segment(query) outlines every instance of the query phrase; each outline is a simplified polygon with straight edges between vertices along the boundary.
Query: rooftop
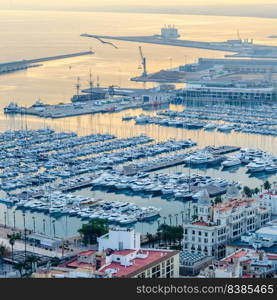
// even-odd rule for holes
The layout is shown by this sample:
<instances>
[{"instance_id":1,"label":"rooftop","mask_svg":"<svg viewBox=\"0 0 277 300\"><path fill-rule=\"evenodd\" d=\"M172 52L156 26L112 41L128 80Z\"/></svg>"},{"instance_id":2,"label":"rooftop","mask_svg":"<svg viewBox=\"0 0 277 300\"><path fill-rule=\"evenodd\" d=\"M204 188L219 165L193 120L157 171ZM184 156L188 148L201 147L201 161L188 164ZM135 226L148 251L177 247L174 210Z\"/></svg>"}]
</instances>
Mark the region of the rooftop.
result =
<instances>
[{"instance_id":1,"label":"rooftop","mask_svg":"<svg viewBox=\"0 0 277 300\"><path fill-rule=\"evenodd\" d=\"M101 269L101 272L110 271L108 270L113 270L116 272L112 275L115 277L131 277L142 272L146 269L150 268L153 265L157 264L162 261L175 255L179 252L178 251L174 251L152 250L142 250L144 251L139 251L140 254L145 254L144 258L140 257L138 259L138 257L132 260L132 265L128 266L124 266L120 265L121 264L117 262L113 262L110 264ZM133 253L136 250L132 250Z\"/></svg>"},{"instance_id":2,"label":"rooftop","mask_svg":"<svg viewBox=\"0 0 277 300\"><path fill-rule=\"evenodd\" d=\"M220 203L214 206L214 210L217 211L221 212L226 211L232 210L233 208L245 206L249 204L257 201L256 199L248 198L244 198L242 199L233 199L227 200L222 203Z\"/></svg>"},{"instance_id":3,"label":"rooftop","mask_svg":"<svg viewBox=\"0 0 277 300\"><path fill-rule=\"evenodd\" d=\"M230 242L226 245L230 247L243 248L250 249L254 250L253 246L248 243L244 242L240 240L237 240ZM277 245L272 245L274 246L266 248L264 247L263 247L258 250L262 250L271 255L276 255L277 257Z\"/></svg>"},{"instance_id":4,"label":"rooftop","mask_svg":"<svg viewBox=\"0 0 277 300\"><path fill-rule=\"evenodd\" d=\"M275 235L276 237L277 233L277 225L273 225L275 226L271 226L263 227L257 230L256 233L261 234L266 234Z\"/></svg>"},{"instance_id":5,"label":"rooftop","mask_svg":"<svg viewBox=\"0 0 277 300\"><path fill-rule=\"evenodd\" d=\"M211 226L209 224L203 221L197 221L193 223L192 224L192 225L201 226L208 226L206 227Z\"/></svg>"}]
</instances>

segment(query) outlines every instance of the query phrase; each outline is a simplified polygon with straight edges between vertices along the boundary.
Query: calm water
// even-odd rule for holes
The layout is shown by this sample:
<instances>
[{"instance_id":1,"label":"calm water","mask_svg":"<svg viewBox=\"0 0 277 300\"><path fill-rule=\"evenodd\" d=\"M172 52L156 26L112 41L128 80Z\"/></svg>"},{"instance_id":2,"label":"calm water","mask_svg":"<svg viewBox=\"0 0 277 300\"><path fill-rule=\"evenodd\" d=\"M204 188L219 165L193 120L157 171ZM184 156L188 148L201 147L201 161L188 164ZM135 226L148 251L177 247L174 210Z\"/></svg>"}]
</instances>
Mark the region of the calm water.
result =
<instances>
[{"instance_id":1,"label":"calm water","mask_svg":"<svg viewBox=\"0 0 277 300\"><path fill-rule=\"evenodd\" d=\"M277 20L248 18L228 17L170 15L94 13L76 12L55 12L1 11L0 16L0 40L0 62L41 57L88 50L96 51L94 55L44 63L43 67L35 68L11 74L0 76L0 131L29 128L30 129L48 126L57 130L74 131L81 135L93 133L111 133L121 137L146 134L160 141L172 138L190 138L198 143L198 147L210 145L229 145L259 148L277 154L276 137L271 137L240 133L226 134L217 132L197 131L163 127L155 125L135 126L133 121L127 122L120 121L124 114L138 115L144 111L139 109L117 113L81 116L56 120L45 120L30 116L20 116L10 117L3 115L2 108L11 101L15 101L19 104L29 106L38 98L47 103L69 102L72 95L75 91L76 78L80 76L82 88L87 87L90 69L95 82L98 75L101 86L118 85L122 87L143 87L141 83L130 82L129 78L140 74L139 66L140 60L138 49L139 43L115 42L119 49L104 45L93 39L81 38L80 34L86 32L107 35L150 35L158 33L163 24L175 24L180 30L183 39L210 41L219 41L236 38L236 31L239 27L242 38L253 38L258 43L277 45L277 40L266 38L277 25ZM148 71L152 72L196 61L199 57L222 58L227 53L195 49L142 44L144 54L148 61ZM178 201L170 201L157 197L149 199L143 197L109 193L98 191L83 190L78 193L99 198L134 202L141 206L152 205L162 208L161 216L173 215L172 224L176 222L175 213L179 213L178 221L181 221L180 212L187 209L186 204ZM61 236L69 236L76 233L81 224L81 219L63 217L54 221L44 214L26 212L27 227L32 229L34 215L36 229L42 232L45 218L45 233ZM222 172L216 169L201 170L196 168L192 172L239 181L252 187L260 186L266 178L248 177L243 167L237 171ZM0 203L0 223L4 223L4 212L6 212L6 222L12 226L14 222L13 210ZM135 226L140 232L154 231L158 225L156 221L154 224L139 223ZM16 226L22 226L23 220L21 211L15 211ZM182 165L162 172L189 172ZM276 176L270 176L269 181L277 180ZM172 109L183 109L179 106L171 106ZM153 87L152 83L146 86ZM143 112L149 114L154 112Z\"/></svg>"}]
</instances>

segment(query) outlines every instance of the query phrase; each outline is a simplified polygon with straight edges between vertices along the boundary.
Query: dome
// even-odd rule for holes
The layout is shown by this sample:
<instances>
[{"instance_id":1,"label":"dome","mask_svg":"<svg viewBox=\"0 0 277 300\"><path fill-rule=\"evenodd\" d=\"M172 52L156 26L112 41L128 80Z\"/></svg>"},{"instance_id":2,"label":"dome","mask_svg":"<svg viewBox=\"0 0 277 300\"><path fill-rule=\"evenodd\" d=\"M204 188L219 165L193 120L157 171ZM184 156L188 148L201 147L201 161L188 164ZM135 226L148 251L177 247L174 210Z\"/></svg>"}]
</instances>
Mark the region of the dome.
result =
<instances>
[{"instance_id":1,"label":"dome","mask_svg":"<svg viewBox=\"0 0 277 300\"><path fill-rule=\"evenodd\" d=\"M207 190L205 189L203 189L203 190L199 192L198 200L198 204L203 205L211 205L211 202L209 194Z\"/></svg>"},{"instance_id":2,"label":"dome","mask_svg":"<svg viewBox=\"0 0 277 300\"><path fill-rule=\"evenodd\" d=\"M238 188L234 185L232 185L228 187L226 193L226 198L230 199L234 198L232 199L236 198L240 198L240 192Z\"/></svg>"}]
</instances>

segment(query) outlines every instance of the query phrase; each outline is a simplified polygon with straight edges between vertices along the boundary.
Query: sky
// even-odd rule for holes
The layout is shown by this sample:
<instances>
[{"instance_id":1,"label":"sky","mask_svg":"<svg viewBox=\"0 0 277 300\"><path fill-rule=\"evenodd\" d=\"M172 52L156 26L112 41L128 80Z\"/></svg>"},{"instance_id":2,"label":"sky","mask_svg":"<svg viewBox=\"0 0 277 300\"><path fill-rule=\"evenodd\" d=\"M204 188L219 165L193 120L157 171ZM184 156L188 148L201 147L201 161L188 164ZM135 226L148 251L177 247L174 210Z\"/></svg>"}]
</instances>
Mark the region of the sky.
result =
<instances>
[{"instance_id":1,"label":"sky","mask_svg":"<svg viewBox=\"0 0 277 300\"><path fill-rule=\"evenodd\" d=\"M186 6L191 5L195 6L202 5L208 6L213 5L218 5L222 6L229 5L247 5L268 4L277 4L277 0L213 0L77 0L79 1L73 0L36 0L0 0L0 6L7 6L9 5L14 7L19 6L47 7L59 7L66 6L74 7L105 6L109 5L118 6L124 6L122 5L131 6Z\"/></svg>"},{"instance_id":2,"label":"sky","mask_svg":"<svg viewBox=\"0 0 277 300\"><path fill-rule=\"evenodd\" d=\"M277 0L0 0L0 9L34 9L49 10L54 9L58 10L95 11L123 12L140 13L151 13L174 14L189 14L235 16L260 17L271 18L277 18Z\"/></svg>"}]
</instances>

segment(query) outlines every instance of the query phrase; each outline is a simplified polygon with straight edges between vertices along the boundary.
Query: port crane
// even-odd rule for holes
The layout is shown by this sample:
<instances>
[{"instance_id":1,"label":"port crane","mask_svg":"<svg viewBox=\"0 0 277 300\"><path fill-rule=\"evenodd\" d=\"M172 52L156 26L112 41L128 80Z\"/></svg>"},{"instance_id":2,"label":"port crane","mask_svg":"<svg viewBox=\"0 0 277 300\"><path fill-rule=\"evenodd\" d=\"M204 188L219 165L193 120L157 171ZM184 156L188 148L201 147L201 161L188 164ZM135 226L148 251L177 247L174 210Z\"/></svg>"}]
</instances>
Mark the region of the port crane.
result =
<instances>
[{"instance_id":1,"label":"port crane","mask_svg":"<svg viewBox=\"0 0 277 300\"><path fill-rule=\"evenodd\" d=\"M147 68L146 68L147 66L146 61L146 57L144 57L141 46L139 46L139 50L141 59L141 64L143 68L143 70L142 77L146 77L147 75ZM141 68L141 66L138 67Z\"/></svg>"}]
</instances>

